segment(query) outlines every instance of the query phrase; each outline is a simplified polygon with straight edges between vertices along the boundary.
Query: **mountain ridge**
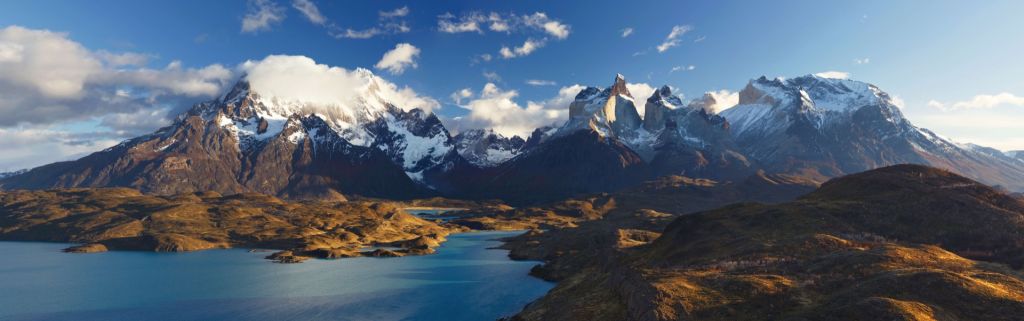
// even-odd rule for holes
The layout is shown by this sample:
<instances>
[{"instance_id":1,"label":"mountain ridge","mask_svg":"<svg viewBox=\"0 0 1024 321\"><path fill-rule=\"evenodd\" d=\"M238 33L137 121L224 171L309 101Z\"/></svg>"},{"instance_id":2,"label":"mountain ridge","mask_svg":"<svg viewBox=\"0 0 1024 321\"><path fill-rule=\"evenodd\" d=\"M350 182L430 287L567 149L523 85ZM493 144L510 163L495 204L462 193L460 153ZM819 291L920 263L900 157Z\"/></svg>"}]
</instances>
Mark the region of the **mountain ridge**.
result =
<instances>
[{"instance_id":1,"label":"mountain ridge","mask_svg":"<svg viewBox=\"0 0 1024 321\"><path fill-rule=\"evenodd\" d=\"M716 114L709 109L718 102L709 94L686 103L666 85L645 99L633 97L621 73L608 88L585 87L568 107L570 117L562 126L538 129L528 138L501 136L485 129L464 131L453 136L434 113L417 108L404 109L397 105L393 86L363 68L355 70L359 80L346 97L333 96L298 98L260 92L244 77L220 98L197 104L177 117L172 125L74 161L50 164L0 179L0 189L38 189L68 187L133 187L148 193L171 194L211 190L223 193L257 192L292 198L323 197L342 199L349 195L402 199L439 195L460 198L509 198L528 203L616 190L669 174L729 181L742 179L760 170L808 177L823 183L828 178L898 163L916 163L947 168L1010 190L1024 190L1024 162L1004 153L980 147L964 147L908 122L888 94L871 84L808 75L790 79L752 79L740 94L740 104Z\"/></svg>"}]
</instances>

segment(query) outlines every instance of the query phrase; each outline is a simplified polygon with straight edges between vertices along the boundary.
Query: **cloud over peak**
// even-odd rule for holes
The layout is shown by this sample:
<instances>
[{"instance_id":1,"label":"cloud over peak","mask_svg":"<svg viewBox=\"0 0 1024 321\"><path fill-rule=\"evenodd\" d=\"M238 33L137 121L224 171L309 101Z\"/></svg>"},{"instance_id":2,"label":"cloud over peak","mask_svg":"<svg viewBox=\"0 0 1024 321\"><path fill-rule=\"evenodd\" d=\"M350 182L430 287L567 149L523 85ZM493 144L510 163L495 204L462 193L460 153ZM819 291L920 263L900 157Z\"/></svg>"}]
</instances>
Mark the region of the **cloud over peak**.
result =
<instances>
[{"instance_id":1,"label":"cloud over peak","mask_svg":"<svg viewBox=\"0 0 1024 321\"><path fill-rule=\"evenodd\" d=\"M379 77L364 69L349 70L344 68L320 64L306 56L271 55L261 60L249 60L239 65L239 70L245 73L252 89L257 92L287 101L298 101L323 106L353 106L355 100L372 84L377 84L377 95L399 108L407 110L419 108L429 112L440 107L440 103L432 98L421 96L408 87L400 87Z\"/></svg>"}]
</instances>

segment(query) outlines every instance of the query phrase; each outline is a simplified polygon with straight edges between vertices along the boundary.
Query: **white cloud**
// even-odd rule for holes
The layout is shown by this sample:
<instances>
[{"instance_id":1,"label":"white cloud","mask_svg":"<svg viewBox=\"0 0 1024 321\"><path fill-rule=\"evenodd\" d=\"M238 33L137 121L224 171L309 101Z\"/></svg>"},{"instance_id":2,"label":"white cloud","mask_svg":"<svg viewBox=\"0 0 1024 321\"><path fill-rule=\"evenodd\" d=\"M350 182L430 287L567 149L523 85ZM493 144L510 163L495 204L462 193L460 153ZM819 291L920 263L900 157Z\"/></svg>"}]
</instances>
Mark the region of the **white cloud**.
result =
<instances>
[{"instance_id":1,"label":"white cloud","mask_svg":"<svg viewBox=\"0 0 1024 321\"><path fill-rule=\"evenodd\" d=\"M704 106L709 110L714 113L719 113L727 109L731 108L735 106L739 103L739 93L726 90L720 90L718 91L711 91L706 93L710 95L715 99L716 103L711 106Z\"/></svg>"},{"instance_id":2,"label":"white cloud","mask_svg":"<svg viewBox=\"0 0 1024 321\"><path fill-rule=\"evenodd\" d=\"M415 60L421 52L419 48L407 43L398 43L395 48L385 53L379 62L375 66L375 68L385 70L394 75L402 74L408 67L417 68L417 64Z\"/></svg>"},{"instance_id":3,"label":"white cloud","mask_svg":"<svg viewBox=\"0 0 1024 321\"><path fill-rule=\"evenodd\" d=\"M96 53L99 58L109 65L114 66L143 66L149 63L149 62L153 56L151 55L131 52L119 53L114 53L104 50L98 50Z\"/></svg>"},{"instance_id":4,"label":"white cloud","mask_svg":"<svg viewBox=\"0 0 1024 321\"><path fill-rule=\"evenodd\" d=\"M696 69L696 66L692 65L683 66L681 65L679 66L674 66L670 71L670 73L680 71L691 71Z\"/></svg>"},{"instance_id":5,"label":"white cloud","mask_svg":"<svg viewBox=\"0 0 1024 321\"><path fill-rule=\"evenodd\" d=\"M448 12L438 16L438 31L445 33L461 33L472 32L481 34L485 33L484 27L491 31L509 34L516 33L533 34L520 46L514 47L502 46L497 53L505 59L525 56L546 45L547 41L552 38L560 40L566 39L571 33L571 26L549 17L546 13L540 12L524 15L492 13L486 14L478 12L470 12L457 16ZM480 55L473 58L472 62L477 63L490 60L491 56Z\"/></svg>"},{"instance_id":6,"label":"white cloud","mask_svg":"<svg viewBox=\"0 0 1024 321\"><path fill-rule=\"evenodd\" d=\"M516 90L503 90L492 83L487 83L481 91L479 96L462 106L471 112L466 116L452 119L446 125L455 130L462 130L476 128L492 128L496 132L506 136L518 135L525 138L536 128L561 122L566 120L568 116L568 106L583 87L579 85L563 87L559 90L558 95L550 99L538 102L529 101L524 107L513 100L519 95Z\"/></svg>"},{"instance_id":7,"label":"white cloud","mask_svg":"<svg viewBox=\"0 0 1024 321\"><path fill-rule=\"evenodd\" d=\"M456 21L454 20L456 17L450 13L447 13L439 16L438 25L438 30L445 33L455 33L472 32L483 33L480 27L480 24L483 19L479 14L474 14L462 16Z\"/></svg>"},{"instance_id":8,"label":"white cloud","mask_svg":"<svg viewBox=\"0 0 1024 321\"><path fill-rule=\"evenodd\" d=\"M510 33L514 31L533 32L540 32L558 39L565 39L571 34L571 26L549 17L543 11L525 15L503 14L492 12L485 14L478 12L470 12L459 16L448 13L438 16L438 30L445 33L456 33L473 32L483 34L485 30L481 27L486 25L489 30L496 32Z\"/></svg>"},{"instance_id":9,"label":"white cloud","mask_svg":"<svg viewBox=\"0 0 1024 321\"><path fill-rule=\"evenodd\" d=\"M526 56L532 53L546 44L544 40L527 39L522 45L511 49L507 46L503 46L499 51L499 53L503 58L508 59Z\"/></svg>"},{"instance_id":10,"label":"white cloud","mask_svg":"<svg viewBox=\"0 0 1024 321\"><path fill-rule=\"evenodd\" d=\"M656 90L656 88L646 83L627 83L626 86L630 93L636 101L636 108L638 112L641 116L644 116L645 109L644 106L647 98L651 97Z\"/></svg>"},{"instance_id":11,"label":"white cloud","mask_svg":"<svg viewBox=\"0 0 1024 321\"><path fill-rule=\"evenodd\" d=\"M706 40L706 36L700 36L693 40L694 43L704 42L702 41Z\"/></svg>"},{"instance_id":12,"label":"white cloud","mask_svg":"<svg viewBox=\"0 0 1024 321\"><path fill-rule=\"evenodd\" d=\"M522 16L523 25L537 29L540 29L552 36L556 37L558 39L566 39L570 33L570 26L567 25L555 20L548 18L546 14L542 12L533 13L535 14Z\"/></svg>"},{"instance_id":13,"label":"white cloud","mask_svg":"<svg viewBox=\"0 0 1024 321\"><path fill-rule=\"evenodd\" d=\"M482 74L487 81L492 82L500 82L502 78L496 72L486 71L482 73Z\"/></svg>"},{"instance_id":14,"label":"white cloud","mask_svg":"<svg viewBox=\"0 0 1024 321\"><path fill-rule=\"evenodd\" d=\"M248 3L249 9L246 15L243 17L241 31L247 33L252 33L269 30L273 24L281 22L285 17L285 12L284 8L275 3L270 0L250 0Z\"/></svg>"},{"instance_id":15,"label":"white cloud","mask_svg":"<svg viewBox=\"0 0 1024 321\"><path fill-rule=\"evenodd\" d=\"M673 27L671 31L664 41L656 47L658 52L660 53L664 52L673 47L678 46L680 42L679 38L685 34L693 29L692 26L686 25L678 25Z\"/></svg>"},{"instance_id":16,"label":"white cloud","mask_svg":"<svg viewBox=\"0 0 1024 321\"><path fill-rule=\"evenodd\" d=\"M815 73L814 75L822 78L839 79L848 79L850 75L848 72L834 71L827 71L823 72Z\"/></svg>"},{"instance_id":17,"label":"white cloud","mask_svg":"<svg viewBox=\"0 0 1024 321\"><path fill-rule=\"evenodd\" d=\"M460 105L462 104L462 100L473 96L473 91L469 88L464 88L454 92L449 96L455 104Z\"/></svg>"},{"instance_id":18,"label":"white cloud","mask_svg":"<svg viewBox=\"0 0 1024 321\"><path fill-rule=\"evenodd\" d=\"M0 171L10 171L31 168L56 161L62 161L75 159L88 153L113 146L120 142L119 138L104 137L90 133L78 134L42 126L23 126L14 128L0 128L0 150L4 150L0 155ZM82 139L82 136L97 136L90 139Z\"/></svg>"},{"instance_id":19,"label":"white cloud","mask_svg":"<svg viewBox=\"0 0 1024 321\"><path fill-rule=\"evenodd\" d=\"M901 109L906 107L906 102L900 96L896 95L891 95L891 100L892 104Z\"/></svg>"},{"instance_id":20,"label":"white cloud","mask_svg":"<svg viewBox=\"0 0 1024 321\"><path fill-rule=\"evenodd\" d=\"M870 62L870 58L855 58L854 61L855 64L869 64Z\"/></svg>"},{"instance_id":21,"label":"white cloud","mask_svg":"<svg viewBox=\"0 0 1024 321\"><path fill-rule=\"evenodd\" d=\"M629 27L628 27L621 30L621 37L623 38L628 37L633 34L634 30L633 28Z\"/></svg>"},{"instance_id":22,"label":"white cloud","mask_svg":"<svg viewBox=\"0 0 1024 321\"><path fill-rule=\"evenodd\" d=\"M407 16L410 12L408 6L404 6L390 11L382 11L378 14L383 18L388 18L403 17Z\"/></svg>"},{"instance_id":23,"label":"white cloud","mask_svg":"<svg viewBox=\"0 0 1024 321\"><path fill-rule=\"evenodd\" d=\"M1024 124L1024 108L1003 105L999 107L968 109L943 109L939 111L927 108L917 109L911 107L904 110L908 117L914 121L915 125L930 129L945 136L950 137L958 142L968 142L1004 150L1024 150L1024 135L1021 135L1021 124Z\"/></svg>"},{"instance_id":24,"label":"white cloud","mask_svg":"<svg viewBox=\"0 0 1024 321\"><path fill-rule=\"evenodd\" d=\"M507 19L502 17L501 15L493 12L488 15L488 19L490 22L489 29L493 31L500 32L510 32L511 27Z\"/></svg>"},{"instance_id":25,"label":"white cloud","mask_svg":"<svg viewBox=\"0 0 1024 321\"><path fill-rule=\"evenodd\" d=\"M1024 106L1024 98L1011 93L1005 92L997 94L982 94L974 96L969 100L946 103L935 100L928 101L926 105L929 107L946 111L969 109L990 109L1002 106Z\"/></svg>"},{"instance_id":26,"label":"white cloud","mask_svg":"<svg viewBox=\"0 0 1024 321\"><path fill-rule=\"evenodd\" d=\"M299 11L311 22L315 24L321 25L325 24L327 20L320 12L317 6L310 0L293 0L292 5L295 9Z\"/></svg>"},{"instance_id":27,"label":"white cloud","mask_svg":"<svg viewBox=\"0 0 1024 321\"><path fill-rule=\"evenodd\" d=\"M300 101L325 106L349 106L355 103L351 101L360 95L358 91L366 87L371 80L379 86L380 95L396 106L405 110L419 108L429 112L436 108L440 107L440 103L432 98L420 96L409 87L400 88L394 84L372 75L368 70L360 69L351 71L344 68L318 64L313 59L303 56L294 56L272 55L258 61L247 61L239 66L240 70L244 71L252 89L263 94L288 101Z\"/></svg>"},{"instance_id":28,"label":"white cloud","mask_svg":"<svg viewBox=\"0 0 1024 321\"><path fill-rule=\"evenodd\" d=\"M553 86L557 84L555 81L548 80L530 79L525 81L526 84L533 86Z\"/></svg>"},{"instance_id":29,"label":"white cloud","mask_svg":"<svg viewBox=\"0 0 1024 321\"><path fill-rule=\"evenodd\" d=\"M377 25L365 29L341 28L333 23L327 26L329 30L328 34L335 38L362 39L367 39L375 37L379 35L406 33L412 31L406 21L399 19L408 15L410 11L408 7L404 6L390 11L380 11Z\"/></svg>"},{"instance_id":30,"label":"white cloud","mask_svg":"<svg viewBox=\"0 0 1024 321\"><path fill-rule=\"evenodd\" d=\"M163 69L154 69L138 66L145 64L151 56L137 53L113 53L101 50L93 52L71 39L64 33L10 26L0 30L0 51L6 51L0 61L0 100L0 126L10 126L22 123L50 123L101 116L110 113L134 112L144 108L158 108L162 105L194 102L196 97L210 97L219 93L234 77L232 71L219 65L212 65L201 68L183 68L181 62L173 62ZM118 95L118 92L133 92L133 95Z\"/></svg>"}]
</instances>

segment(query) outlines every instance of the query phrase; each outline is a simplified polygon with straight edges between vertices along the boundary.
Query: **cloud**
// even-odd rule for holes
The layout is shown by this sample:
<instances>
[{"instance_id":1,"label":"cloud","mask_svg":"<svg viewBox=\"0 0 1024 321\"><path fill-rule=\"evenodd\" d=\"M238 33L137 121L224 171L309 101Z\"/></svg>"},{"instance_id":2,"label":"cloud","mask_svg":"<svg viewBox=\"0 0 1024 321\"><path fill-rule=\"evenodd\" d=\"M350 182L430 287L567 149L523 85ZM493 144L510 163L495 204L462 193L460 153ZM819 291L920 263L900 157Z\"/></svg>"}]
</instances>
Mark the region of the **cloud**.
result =
<instances>
[{"instance_id":1,"label":"cloud","mask_svg":"<svg viewBox=\"0 0 1024 321\"><path fill-rule=\"evenodd\" d=\"M531 35L524 41L523 45L515 47L502 46L497 54L506 59L525 56L546 45L547 41L552 38L562 40L568 38L571 33L571 26L549 17L546 13L540 12L523 15L510 14L470 12L457 16L448 12L438 16L438 31L445 33L464 33L471 32L481 34L486 34L485 28L490 31L508 34L519 33ZM476 63L490 61L491 56L480 55L473 58L472 62Z\"/></svg>"},{"instance_id":2,"label":"cloud","mask_svg":"<svg viewBox=\"0 0 1024 321\"><path fill-rule=\"evenodd\" d=\"M554 81L546 80L530 79L525 81L526 84L533 86L553 86L558 84Z\"/></svg>"},{"instance_id":3,"label":"cloud","mask_svg":"<svg viewBox=\"0 0 1024 321\"><path fill-rule=\"evenodd\" d=\"M487 79L490 82L500 82L502 78L496 72L486 71L481 74L485 77L483 78Z\"/></svg>"},{"instance_id":4,"label":"cloud","mask_svg":"<svg viewBox=\"0 0 1024 321\"><path fill-rule=\"evenodd\" d=\"M458 16L448 13L443 14L438 16L438 31L445 33L458 33L473 32L481 34L485 33L483 26L492 31L505 33L518 32L540 32L558 39L565 39L571 34L571 26L549 17L543 11L525 15L503 14L492 12L485 14L478 12L470 12Z\"/></svg>"},{"instance_id":5,"label":"cloud","mask_svg":"<svg viewBox=\"0 0 1024 321\"><path fill-rule=\"evenodd\" d=\"M454 103L458 105L462 105L462 100L473 96L473 91L469 88L464 88L452 93L450 96L449 96Z\"/></svg>"},{"instance_id":6,"label":"cloud","mask_svg":"<svg viewBox=\"0 0 1024 321\"><path fill-rule=\"evenodd\" d=\"M0 172L32 168L56 161L72 160L94 151L104 149L120 143L120 138L98 133L74 133L51 128L47 126L23 126L14 128L0 128L0 150L4 151L0 156Z\"/></svg>"},{"instance_id":7,"label":"cloud","mask_svg":"<svg viewBox=\"0 0 1024 321\"><path fill-rule=\"evenodd\" d=\"M710 106L705 106L705 108L715 113L719 113L735 106L739 103L739 92L732 92L728 90L720 90L718 91L712 91L705 93L711 95L715 99L716 103Z\"/></svg>"},{"instance_id":8,"label":"cloud","mask_svg":"<svg viewBox=\"0 0 1024 321\"><path fill-rule=\"evenodd\" d=\"M862 64L869 64L870 62L870 58L856 58L852 61L854 61L854 63L859 65Z\"/></svg>"},{"instance_id":9,"label":"cloud","mask_svg":"<svg viewBox=\"0 0 1024 321\"><path fill-rule=\"evenodd\" d=\"M114 66L144 66L154 57L151 55L131 52L119 53L114 53L104 50L100 50L95 53L99 58L109 65Z\"/></svg>"},{"instance_id":10,"label":"cloud","mask_svg":"<svg viewBox=\"0 0 1024 321\"><path fill-rule=\"evenodd\" d=\"M908 117L914 120L915 125L938 132L959 142L968 142L1004 150L1024 150L1024 136L1020 135L1021 126L1024 122L1024 109L1011 105L1004 105L999 107L967 109L941 109L941 113L931 109L921 109L909 108L905 111ZM943 104L947 106L952 104Z\"/></svg>"},{"instance_id":11,"label":"cloud","mask_svg":"<svg viewBox=\"0 0 1024 321\"><path fill-rule=\"evenodd\" d=\"M328 27L328 34L335 38L362 39L369 39L380 35L406 33L412 31L405 20L400 20L411 12L407 6L388 11L380 11L377 25L364 29L342 28L332 23Z\"/></svg>"},{"instance_id":12,"label":"cloud","mask_svg":"<svg viewBox=\"0 0 1024 321\"><path fill-rule=\"evenodd\" d=\"M493 83L487 83L476 98L461 106L469 111L469 115L448 120L447 126L458 131L477 128L490 128L500 134L507 136L517 135L526 138L535 128L554 124L565 121L568 116L568 106L583 87L579 85L562 87L556 96L546 100L537 102L529 101L523 106L514 101L519 92L512 90L503 90Z\"/></svg>"},{"instance_id":13,"label":"cloud","mask_svg":"<svg viewBox=\"0 0 1024 321\"><path fill-rule=\"evenodd\" d=\"M693 65L689 65L685 66L679 65L681 66L675 66L670 70L670 74L671 73L679 71L690 71L695 70L696 67Z\"/></svg>"},{"instance_id":14,"label":"cloud","mask_svg":"<svg viewBox=\"0 0 1024 321\"><path fill-rule=\"evenodd\" d=\"M813 74L815 75L815 76L823 78L838 79L848 79L850 75L848 72L834 71L824 71L826 72L821 72Z\"/></svg>"},{"instance_id":15,"label":"cloud","mask_svg":"<svg viewBox=\"0 0 1024 321\"><path fill-rule=\"evenodd\" d=\"M285 12L284 8L275 3L270 0L250 0L248 3L249 10L243 18L241 30L244 33L257 33L255 32L270 30L272 25L281 22L285 17Z\"/></svg>"},{"instance_id":16,"label":"cloud","mask_svg":"<svg viewBox=\"0 0 1024 321\"><path fill-rule=\"evenodd\" d=\"M706 40L706 36L700 36L696 38L692 41L695 43L704 42L702 41Z\"/></svg>"},{"instance_id":17,"label":"cloud","mask_svg":"<svg viewBox=\"0 0 1024 321\"><path fill-rule=\"evenodd\" d=\"M553 19L548 18L546 14L542 12L537 12L531 15L526 15L521 17L524 25L533 28L542 30L548 34L558 39L566 39L570 33L570 26Z\"/></svg>"},{"instance_id":18,"label":"cloud","mask_svg":"<svg viewBox=\"0 0 1024 321\"><path fill-rule=\"evenodd\" d=\"M398 43L395 48L385 53L379 62L378 61L374 68L385 70L394 75L402 74L406 68L418 68L415 60L420 54L420 49L408 43Z\"/></svg>"},{"instance_id":19,"label":"cloud","mask_svg":"<svg viewBox=\"0 0 1024 321\"><path fill-rule=\"evenodd\" d=\"M626 86L629 91L633 97L636 101L636 106L638 113L643 117L645 110L644 105L647 98L651 97L656 90L654 87L646 83L627 83Z\"/></svg>"},{"instance_id":20,"label":"cloud","mask_svg":"<svg viewBox=\"0 0 1024 321\"><path fill-rule=\"evenodd\" d=\"M247 75L246 79L254 91L288 101L298 101L323 106L351 106L360 95L359 91L366 87L369 82L374 82L379 88L379 94L397 107L407 110L419 108L429 112L440 107L440 103L432 98L421 96L408 87L400 88L396 85L376 76L364 69L348 70L344 68L319 64L309 57L296 56L272 55L257 61L250 60L241 64L238 68Z\"/></svg>"},{"instance_id":21,"label":"cloud","mask_svg":"<svg viewBox=\"0 0 1024 321\"><path fill-rule=\"evenodd\" d=\"M621 37L624 38L628 37L633 34L634 30L633 28L629 27L628 27L621 30Z\"/></svg>"},{"instance_id":22,"label":"cloud","mask_svg":"<svg viewBox=\"0 0 1024 321\"><path fill-rule=\"evenodd\" d=\"M232 71L220 65L211 65L200 68L183 68L181 62L172 62L161 70L138 66L146 63L151 56L137 53L114 53L102 50L92 51L70 39L63 33L10 26L0 29L0 68L0 115L0 126L12 126L24 123L46 124L97 117L112 113L134 112L141 109L160 108L167 104L184 104L199 97L213 97L235 77Z\"/></svg>"},{"instance_id":23,"label":"cloud","mask_svg":"<svg viewBox=\"0 0 1024 321\"><path fill-rule=\"evenodd\" d=\"M383 11L379 12L379 16L383 18L388 18L403 17L407 16L410 12L408 6L404 6L390 11Z\"/></svg>"},{"instance_id":24,"label":"cloud","mask_svg":"<svg viewBox=\"0 0 1024 321\"><path fill-rule=\"evenodd\" d=\"M438 25L438 30L445 33L457 33L472 32L483 33L483 31L480 27L480 23L483 21L483 17L478 14L474 14L466 15L456 18L456 16L450 13L446 13L439 16Z\"/></svg>"},{"instance_id":25,"label":"cloud","mask_svg":"<svg viewBox=\"0 0 1024 321\"><path fill-rule=\"evenodd\" d=\"M527 39L522 45L511 49L507 46L503 46L499 51L499 53L503 58L508 59L526 56L532 53L546 44L544 40Z\"/></svg>"},{"instance_id":26,"label":"cloud","mask_svg":"<svg viewBox=\"0 0 1024 321\"><path fill-rule=\"evenodd\" d=\"M945 111L965 110L976 109L990 109L1002 106L1024 106L1024 97L1007 92L996 94L983 94L977 95L968 100L949 103L942 102L935 100L931 100L927 102L926 106Z\"/></svg>"},{"instance_id":27,"label":"cloud","mask_svg":"<svg viewBox=\"0 0 1024 321\"><path fill-rule=\"evenodd\" d=\"M295 9L299 11L311 22L315 24L321 25L325 24L327 20L320 12L318 8L312 1L308 0L293 0L292 5Z\"/></svg>"},{"instance_id":28,"label":"cloud","mask_svg":"<svg viewBox=\"0 0 1024 321\"><path fill-rule=\"evenodd\" d=\"M686 25L678 25L673 27L671 31L664 41L656 47L658 52L662 53L673 47L678 46L680 42L679 38L685 34L693 29L692 26Z\"/></svg>"}]
</instances>

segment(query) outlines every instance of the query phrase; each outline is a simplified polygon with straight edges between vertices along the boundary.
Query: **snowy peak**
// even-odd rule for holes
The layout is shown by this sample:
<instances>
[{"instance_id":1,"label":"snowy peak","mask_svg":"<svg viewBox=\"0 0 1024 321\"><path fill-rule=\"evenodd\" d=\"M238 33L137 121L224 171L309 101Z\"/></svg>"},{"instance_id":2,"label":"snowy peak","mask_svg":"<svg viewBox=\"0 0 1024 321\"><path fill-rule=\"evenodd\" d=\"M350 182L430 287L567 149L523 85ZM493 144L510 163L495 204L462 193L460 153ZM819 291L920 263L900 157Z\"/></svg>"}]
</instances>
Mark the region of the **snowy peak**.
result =
<instances>
[{"instance_id":1,"label":"snowy peak","mask_svg":"<svg viewBox=\"0 0 1024 321\"><path fill-rule=\"evenodd\" d=\"M893 105L891 97L873 85L858 81L845 79L827 78L814 75L807 75L790 79L775 78L770 80L763 76L750 82L740 93L739 104L744 105L758 104L767 105L775 105L785 103L799 102L808 103L810 108L821 111L846 111L855 110L863 106L884 104Z\"/></svg>"},{"instance_id":2,"label":"snowy peak","mask_svg":"<svg viewBox=\"0 0 1024 321\"><path fill-rule=\"evenodd\" d=\"M818 129L840 122L849 121L854 113L866 107L876 108L888 122L898 126L904 126L905 121L901 113L889 95L873 85L855 80L828 78L812 75L808 75L789 79L768 79L764 76L750 81L739 94L739 104L721 113L733 126L735 135L762 135L798 124L805 124Z\"/></svg>"},{"instance_id":3,"label":"snowy peak","mask_svg":"<svg viewBox=\"0 0 1024 321\"><path fill-rule=\"evenodd\" d=\"M526 141L516 135L510 138L497 133L490 129L474 129L472 130L464 131L453 137L455 148L462 157L474 165L482 167L494 167L520 154L526 145Z\"/></svg>"},{"instance_id":4,"label":"snowy peak","mask_svg":"<svg viewBox=\"0 0 1024 321\"><path fill-rule=\"evenodd\" d=\"M667 114L672 110L682 106L683 104L680 98L672 94L671 88L666 85L655 91L647 100L644 108L645 114L643 122L643 126L647 131L652 132L665 128Z\"/></svg>"},{"instance_id":5,"label":"snowy peak","mask_svg":"<svg viewBox=\"0 0 1024 321\"><path fill-rule=\"evenodd\" d=\"M620 95L628 97L633 98L626 85L625 77L621 74L617 74L612 87L610 89L610 96L616 96Z\"/></svg>"}]
</instances>

